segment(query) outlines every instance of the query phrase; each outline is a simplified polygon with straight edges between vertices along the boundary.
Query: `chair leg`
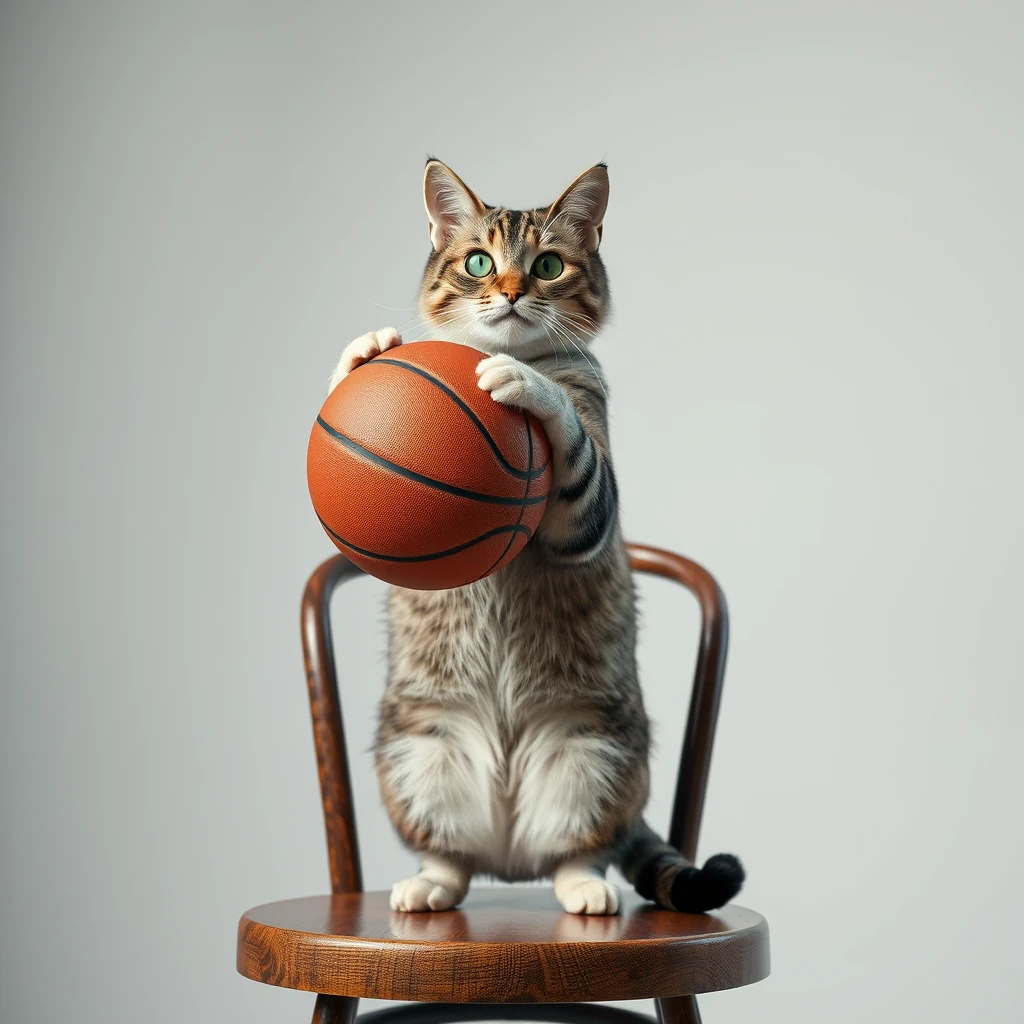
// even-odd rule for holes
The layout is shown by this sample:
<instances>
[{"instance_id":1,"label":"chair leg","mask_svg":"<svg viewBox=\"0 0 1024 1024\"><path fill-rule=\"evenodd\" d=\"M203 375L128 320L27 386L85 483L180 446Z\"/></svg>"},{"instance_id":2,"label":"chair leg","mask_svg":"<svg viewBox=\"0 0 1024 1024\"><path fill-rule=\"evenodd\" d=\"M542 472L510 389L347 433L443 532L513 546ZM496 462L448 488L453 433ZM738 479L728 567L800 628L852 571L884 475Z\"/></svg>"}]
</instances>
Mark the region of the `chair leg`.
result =
<instances>
[{"instance_id":1,"label":"chair leg","mask_svg":"<svg viewBox=\"0 0 1024 1024\"><path fill-rule=\"evenodd\" d=\"M318 994L311 1024L355 1024L359 998L324 995Z\"/></svg>"},{"instance_id":2,"label":"chair leg","mask_svg":"<svg viewBox=\"0 0 1024 1024\"><path fill-rule=\"evenodd\" d=\"M655 1002L658 1021L662 1024L701 1024L701 1019L695 995L656 999Z\"/></svg>"}]
</instances>

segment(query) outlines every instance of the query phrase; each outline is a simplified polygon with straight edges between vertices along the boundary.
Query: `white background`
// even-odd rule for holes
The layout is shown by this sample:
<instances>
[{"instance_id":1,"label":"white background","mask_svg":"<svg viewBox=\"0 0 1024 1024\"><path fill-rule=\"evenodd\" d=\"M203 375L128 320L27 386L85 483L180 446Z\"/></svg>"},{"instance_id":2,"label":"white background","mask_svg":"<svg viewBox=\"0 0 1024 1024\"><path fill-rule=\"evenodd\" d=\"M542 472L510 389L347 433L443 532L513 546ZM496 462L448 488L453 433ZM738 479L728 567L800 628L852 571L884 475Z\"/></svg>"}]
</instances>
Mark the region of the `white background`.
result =
<instances>
[{"instance_id":1,"label":"white background","mask_svg":"<svg viewBox=\"0 0 1024 1024\"><path fill-rule=\"evenodd\" d=\"M610 162L611 198L603 246L616 304L615 324L595 346L612 382L613 441L628 537L685 552L716 573L732 605L733 638L701 852L738 851L750 871L742 900L771 921L774 973L765 984L701 1000L707 1023L1019 1020L1021 684L1024 189L1022 6L1007 2L749 3L675 5L162 3L4 4L0 25L2 593L2 871L0 1017L5 1021L303 1021L312 997L259 986L234 975L235 921L249 905L327 889L322 827L297 629L303 579L331 550L310 509L304 478L305 441L335 358L354 335L408 318L429 244L419 188L426 153L440 155L491 203L542 205L596 159ZM379 808L367 754L383 672L382 586L362 580L340 594L335 614L368 886L382 889L411 868ZM696 608L667 584L644 584L643 674L659 738L652 820L665 824L695 644Z\"/></svg>"}]
</instances>

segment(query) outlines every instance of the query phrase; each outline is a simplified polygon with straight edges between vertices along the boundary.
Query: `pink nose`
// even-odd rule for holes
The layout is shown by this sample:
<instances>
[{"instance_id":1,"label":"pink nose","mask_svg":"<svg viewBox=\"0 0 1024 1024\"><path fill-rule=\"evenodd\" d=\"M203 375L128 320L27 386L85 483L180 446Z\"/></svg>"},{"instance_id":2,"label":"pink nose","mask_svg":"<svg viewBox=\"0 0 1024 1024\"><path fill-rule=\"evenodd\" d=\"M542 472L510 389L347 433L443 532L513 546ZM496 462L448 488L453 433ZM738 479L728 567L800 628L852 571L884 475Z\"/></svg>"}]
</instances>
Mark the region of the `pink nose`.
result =
<instances>
[{"instance_id":1,"label":"pink nose","mask_svg":"<svg viewBox=\"0 0 1024 1024\"><path fill-rule=\"evenodd\" d=\"M501 290L502 294L506 297L509 303L513 304L521 297L523 293L522 289L518 289L513 287L503 287Z\"/></svg>"}]
</instances>

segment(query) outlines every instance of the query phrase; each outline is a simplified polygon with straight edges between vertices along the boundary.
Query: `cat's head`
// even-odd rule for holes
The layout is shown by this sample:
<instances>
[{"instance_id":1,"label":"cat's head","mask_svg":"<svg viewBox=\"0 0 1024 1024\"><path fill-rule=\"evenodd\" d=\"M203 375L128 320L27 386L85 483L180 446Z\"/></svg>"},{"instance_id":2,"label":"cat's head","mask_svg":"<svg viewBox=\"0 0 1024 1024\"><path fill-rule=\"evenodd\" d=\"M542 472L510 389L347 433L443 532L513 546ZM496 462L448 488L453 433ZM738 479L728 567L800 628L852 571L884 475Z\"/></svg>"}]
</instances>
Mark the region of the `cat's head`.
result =
<instances>
[{"instance_id":1,"label":"cat's head","mask_svg":"<svg viewBox=\"0 0 1024 1024\"><path fill-rule=\"evenodd\" d=\"M425 268L420 297L420 311L441 339L460 341L492 353L505 352L526 359L586 344L602 326L610 307L606 275L598 250L608 195L608 175L604 163L586 170L548 207L519 211L487 206L442 162L432 159L427 163L424 180L424 196L433 250Z\"/></svg>"}]
</instances>

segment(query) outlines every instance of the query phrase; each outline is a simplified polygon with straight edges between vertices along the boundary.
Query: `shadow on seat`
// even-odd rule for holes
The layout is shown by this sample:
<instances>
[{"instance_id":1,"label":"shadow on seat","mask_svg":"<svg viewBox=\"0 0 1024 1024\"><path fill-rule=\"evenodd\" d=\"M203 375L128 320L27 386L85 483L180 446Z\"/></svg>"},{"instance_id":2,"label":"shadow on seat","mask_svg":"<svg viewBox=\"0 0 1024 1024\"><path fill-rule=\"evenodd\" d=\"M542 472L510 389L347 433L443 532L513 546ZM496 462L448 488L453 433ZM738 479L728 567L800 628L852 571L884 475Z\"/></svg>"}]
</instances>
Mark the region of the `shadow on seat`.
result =
<instances>
[{"instance_id":1,"label":"shadow on seat","mask_svg":"<svg viewBox=\"0 0 1024 1024\"><path fill-rule=\"evenodd\" d=\"M364 894L329 618L329 601L337 584L361 572L341 554L323 563L309 579L302 603L302 633L328 844L332 894L269 904L248 911L239 922L237 968L243 976L265 983L318 993L313 1024L352 1024L360 997L412 1001L408 1005L366 1013L358 1019L366 1023L506 1020L651 1022L645 1015L592 1002L654 998L661 1024L699 1024L696 994L744 986L769 974L768 925L760 915L734 904L709 914L693 915L664 910L625 893L621 914L607 918L563 913L550 889L530 887L476 887L457 910L414 914L391 911L385 891ZM691 590L701 606L702 629L668 841L694 861L725 666L728 628L725 600L714 579L696 563L668 551L628 544L632 569L671 578Z\"/></svg>"}]
</instances>

